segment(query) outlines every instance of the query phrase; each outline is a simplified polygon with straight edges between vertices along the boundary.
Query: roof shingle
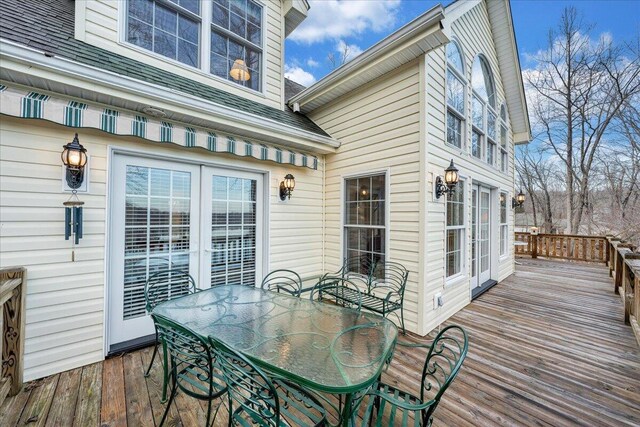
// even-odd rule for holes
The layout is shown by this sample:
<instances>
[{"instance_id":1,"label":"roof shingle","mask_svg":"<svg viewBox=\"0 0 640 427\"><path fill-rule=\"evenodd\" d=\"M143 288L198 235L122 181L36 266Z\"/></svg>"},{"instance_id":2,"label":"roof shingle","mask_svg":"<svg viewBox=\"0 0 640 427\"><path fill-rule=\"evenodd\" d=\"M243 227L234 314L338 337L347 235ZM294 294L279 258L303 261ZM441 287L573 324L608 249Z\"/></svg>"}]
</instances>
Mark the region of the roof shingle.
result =
<instances>
[{"instance_id":1,"label":"roof shingle","mask_svg":"<svg viewBox=\"0 0 640 427\"><path fill-rule=\"evenodd\" d=\"M292 111L285 107L284 111L250 100L158 68L150 66L141 62L74 39L74 2L70 0L51 0L44 2L40 0L3 0L0 10L0 38L22 44L48 53L139 80L159 85L191 95L231 108L274 120L297 128L324 136L329 136L323 130L306 116Z\"/></svg>"}]
</instances>

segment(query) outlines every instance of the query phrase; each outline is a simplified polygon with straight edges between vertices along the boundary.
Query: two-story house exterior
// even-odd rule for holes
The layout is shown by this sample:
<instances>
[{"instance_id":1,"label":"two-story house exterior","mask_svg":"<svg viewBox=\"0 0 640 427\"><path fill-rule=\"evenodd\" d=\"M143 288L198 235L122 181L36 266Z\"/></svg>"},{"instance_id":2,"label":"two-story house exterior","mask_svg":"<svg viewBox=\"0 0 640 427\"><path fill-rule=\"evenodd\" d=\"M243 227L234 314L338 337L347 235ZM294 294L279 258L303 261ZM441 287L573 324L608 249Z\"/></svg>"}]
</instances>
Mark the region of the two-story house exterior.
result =
<instances>
[{"instance_id":1,"label":"two-story house exterior","mask_svg":"<svg viewBox=\"0 0 640 427\"><path fill-rule=\"evenodd\" d=\"M188 270L200 286L219 283L258 284L268 271L288 267L310 281L320 273L336 271L344 257L364 254L401 263L410 270L405 302L406 329L424 335L470 301L473 296L513 273L513 216L510 202L514 192L513 145L529 141L529 125L508 1L466 1L433 8L302 92L284 79L284 40L309 13L306 0L275 0L21 1L4 1L0 25L0 267L23 264L28 270L25 358L26 381L100 360L109 354L138 345L153 336L153 327L144 309L144 284L149 274L168 267ZM59 153L76 133L88 156L87 177L76 196L84 202L83 235L78 244L65 240L63 203L70 198ZM453 196L434 197L434 182L453 159L461 174L459 189ZM279 186L287 174L295 175L295 188L289 200L281 200Z\"/></svg>"}]
</instances>

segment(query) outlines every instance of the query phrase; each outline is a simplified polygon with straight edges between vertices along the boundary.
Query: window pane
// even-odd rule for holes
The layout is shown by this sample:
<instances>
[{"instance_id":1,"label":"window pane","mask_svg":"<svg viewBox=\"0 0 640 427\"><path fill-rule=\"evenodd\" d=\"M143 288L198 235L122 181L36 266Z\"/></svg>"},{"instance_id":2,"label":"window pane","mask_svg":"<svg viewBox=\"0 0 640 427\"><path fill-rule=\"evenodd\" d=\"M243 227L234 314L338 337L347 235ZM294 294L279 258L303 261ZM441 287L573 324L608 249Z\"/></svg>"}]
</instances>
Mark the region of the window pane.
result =
<instances>
[{"instance_id":1,"label":"window pane","mask_svg":"<svg viewBox=\"0 0 640 427\"><path fill-rule=\"evenodd\" d=\"M452 113L448 111L447 116L447 142L450 144L460 148L462 147L462 120Z\"/></svg>"},{"instance_id":2,"label":"window pane","mask_svg":"<svg viewBox=\"0 0 640 427\"><path fill-rule=\"evenodd\" d=\"M171 34L176 34L177 26L177 13L169 9L158 4L156 4L155 11L155 26L160 29Z\"/></svg>"},{"instance_id":3,"label":"window pane","mask_svg":"<svg viewBox=\"0 0 640 427\"><path fill-rule=\"evenodd\" d=\"M143 22L136 19L130 18L129 20L127 38L129 42L146 49L151 50L153 45L152 35L153 33L153 27L149 25L144 24Z\"/></svg>"},{"instance_id":4,"label":"window pane","mask_svg":"<svg viewBox=\"0 0 640 427\"><path fill-rule=\"evenodd\" d=\"M502 127L501 125L500 143L503 148L506 148L507 140L507 128L503 125Z\"/></svg>"},{"instance_id":5,"label":"window pane","mask_svg":"<svg viewBox=\"0 0 640 427\"><path fill-rule=\"evenodd\" d=\"M385 200L385 177L386 176L382 175L371 177L371 200Z\"/></svg>"},{"instance_id":6,"label":"window pane","mask_svg":"<svg viewBox=\"0 0 640 427\"><path fill-rule=\"evenodd\" d=\"M260 6L252 1L248 1L247 18L249 22L257 26L261 26L261 20L262 10Z\"/></svg>"},{"instance_id":7,"label":"window pane","mask_svg":"<svg viewBox=\"0 0 640 427\"><path fill-rule=\"evenodd\" d=\"M213 3L213 15L212 20L214 24L218 25L223 28L228 29L229 27L229 13L227 9L217 3Z\"/></svg>"},{"instance_id":8,"label":"window pane","mask_svg":"<svg viewBox=\"0 0 640 427\"><path fill-rule=\"evenodd\" d=\"M153 2L149 0L129 0L129 17L133 17L146 23L151 24L153 23Z\"/></svg>"},{"instance_id":9,"label":"window pane","mask_svg":"<svg viewBox=\"0 0 640 427\"><path fill-rule=\"evenodd\" d=\"M170 0L176 3L177 3L182 7L196 14L200 13L199 5L200 7L200 1L198 0Z\"/></svg>"},{"instance_id":10,"label":"window pane","mask_svg":"<svg viewBox=\"0 0 640 427\"><path fill-rule=\"evenodd\" d=\"M233 33L241 37L246 39L246 22L244 18L234 13L231 13L230 18L230 25L229 30Z\"/></svg>"},{"instance_id":11,"label":"window pane","mask_svg":"<svg viewBox=\"0 0 640 427\"><path fill-rule=\"evenodd\" d=\"M451 41L447 46L446 50L447 60L451 66L453 66L457 71L463 72L463 63L462 56L460 52L456 43Z\"/></svg>"},{"instance_id":12,"label":"window pane","mask_svg":"<svg viewBox=\"0 0 640 427\"><path fill-rule=\"evenodd\" d=\"M449 106L450 106L460 113L464 115L464 87L462 83L451 71L447 71L447 101Z\"/></svg>"},{"instance_id":13,"label":"window pane","mask_svg":"<svg viewBox=\"0 0 640 427\"><path fill-rule=\"evenodd\" d=\"M482 158L482 136L475 131L473 131L472 134L472 155L477 158Z\"/></svg>"},{"instance_id":14,"label":"window pane","mask_svg":"<svg viewBox=\"0 0 640 427\"><path fill-rule=\"evenodd\" d=\"M484 105L480 100L473 96L472 105L472 119L473 125L479 129L484 130Z\"/></svg>"},{"instance_id":15,"label":"window pane","mask_svg":"<svg viewBox=\"0 0 640 427\"><path fill-rule=\"evenodd\" d=\"M493 165L495 161L496 144L490 141L488 141L487 148L487 162L491 165Z\"/></svg>"},{"instance_id":16,"label":"window pane","mask_svg":"<svg viewBox=\"0 0 640 427\"><path fill-rule=\"evenodd\" d=\"M199 39L199 25L195 22L191 20L184 17L180 16L178 20L178 31L179 37L194 44L197 44Z\"/></svg>"},{"instance_id":17,"label":"window pane","mask_svg":"<svg viewBox=\"0 0 640 427\"><path fill-rule=\"evenodd\" d=\"M507 172L508 166L508 161L507 152L503 150L501 152L501 168L502 172Z\"/></svg>"},{"instance_id":18,"label":"window pane","mask_svg":"<svg viewBox=\"0 0 640 427\"><path fill-rule=\"evenodd\" d=\"M247 2L246 0L229 0L229 4L231 11L239 15L244 16L245 16L246 12Z\"/></svg>"},{"instance_id":19,"label":"window pane","mask_svg":"<svg viewBox=\"0 0 640 427\"><path fill-rule=\"evenodd\" d=\"M171 58L176 58L176 44L177 40L175 36L160 30L156 28L154 31L154 52L158 53Z\"/></svg>"},{"instance_id":20,"label":"window pane","mask_svg":"<svg viewBox=\"0 0 640 427\"><path fill-rule=\"evenodd\" d=\"M496 139L496 119L497 119L495 114L492 110L488 110L487 123L487 133L489 137L490 138L494 140Z\"/></svg>"},{"instance_id":21,"label":"window pane","mask_svg":"<svg viewBox=\"0 0 640 427\"><path fill-rule=\"evenodd\" d=\"M179 38L178 43L178 54L177 59L181 62L194 67L198 67L198 48L197 44L190 43Z\"/></svg>"}]
</instances>

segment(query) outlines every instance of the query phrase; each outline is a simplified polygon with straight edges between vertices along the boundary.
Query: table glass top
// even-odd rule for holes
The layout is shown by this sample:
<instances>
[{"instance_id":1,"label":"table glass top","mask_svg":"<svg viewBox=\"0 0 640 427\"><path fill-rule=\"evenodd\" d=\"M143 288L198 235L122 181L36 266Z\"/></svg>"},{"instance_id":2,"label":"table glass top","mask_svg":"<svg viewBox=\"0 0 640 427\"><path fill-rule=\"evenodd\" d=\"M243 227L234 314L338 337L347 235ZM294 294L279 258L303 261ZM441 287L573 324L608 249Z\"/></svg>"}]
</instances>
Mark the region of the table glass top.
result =
<instances>
[{"instance_id":1,"label":"table glass top","mask_svg":"<svg viewBox=\"0 0 640 427\"><path fill-rule=\"evenodd\" d=\"M218 286L160 304L154 309L154 313L168 318L188 327L202 336L212 336L240 351L260 365L299 383L321 391L336 392L349 392L356 391L374 381L381 370L396 341L398 330L391 321L373 314L365 313L328 304L246 286Z\"/></svg>"}]
</instances>

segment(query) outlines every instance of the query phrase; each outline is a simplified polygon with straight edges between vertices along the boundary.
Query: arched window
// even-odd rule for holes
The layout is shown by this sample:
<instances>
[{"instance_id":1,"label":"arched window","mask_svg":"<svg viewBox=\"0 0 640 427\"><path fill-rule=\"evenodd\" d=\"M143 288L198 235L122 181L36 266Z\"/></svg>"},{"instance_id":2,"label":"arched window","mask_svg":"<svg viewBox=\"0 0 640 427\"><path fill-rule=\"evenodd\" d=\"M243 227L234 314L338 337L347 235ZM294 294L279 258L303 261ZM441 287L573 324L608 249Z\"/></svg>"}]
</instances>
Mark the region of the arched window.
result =
<instances>
[{"instance_id":1,"label":"arched window","mask_svg":"<svg viewBox=\"0 0 640 427\"><path fill-rule=\"evenodd\" d=\"M491 107L495 109L495 87L492 73L486 60L482 55L477 55L474 61L472 71L472 86L475 93L486 103L488 103Z\"/></svg>"},{"instance_id":2,"label":"arched window","mask_svg":"<svg viewBox=\"0 0 640 427\"><path fill-rule=\"evenodd\" d=\"M459 46L455 41L451 41L446 47L447 67L447 143L452 145L458 148L462 148L465 111L464 61Z\"/></svg>"},{"instance_id":3,"label":"arched window","mask_svg":"<svg viewBox=\"0 0 640 427\"><path fill-rule=\"evenodd\" d=\"M472 109L472 136L471 147L472 155L487 162L491 165L496 165L497 149L497 115L495 111L496 105L496 94L494 81L492 73L487 61L482 55L477 55L473 64L471 76L471 82L473 90Z\"/></svg>"},{"instance_id":4,"label":"arched window","mask_svg":"<svg viewBox=\"0 0 640 427\"><path fill-rule=\"evenodd\" d=\"M500 126L500 170L505 173L507 172L508 168L508 133L507 118L506 107L504 103L502 103L500 111L500 119L501 117Z\"/></svg>"}]
</instances>

